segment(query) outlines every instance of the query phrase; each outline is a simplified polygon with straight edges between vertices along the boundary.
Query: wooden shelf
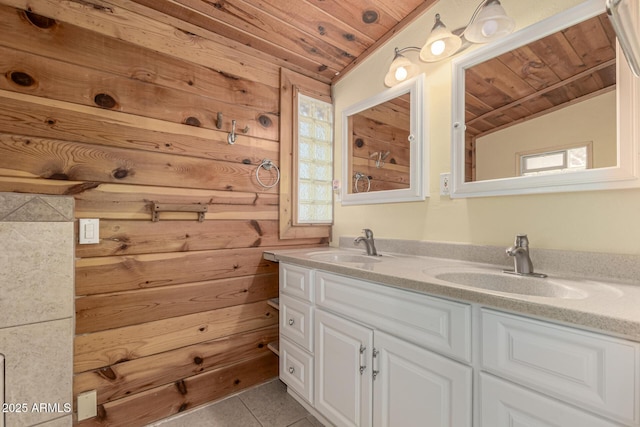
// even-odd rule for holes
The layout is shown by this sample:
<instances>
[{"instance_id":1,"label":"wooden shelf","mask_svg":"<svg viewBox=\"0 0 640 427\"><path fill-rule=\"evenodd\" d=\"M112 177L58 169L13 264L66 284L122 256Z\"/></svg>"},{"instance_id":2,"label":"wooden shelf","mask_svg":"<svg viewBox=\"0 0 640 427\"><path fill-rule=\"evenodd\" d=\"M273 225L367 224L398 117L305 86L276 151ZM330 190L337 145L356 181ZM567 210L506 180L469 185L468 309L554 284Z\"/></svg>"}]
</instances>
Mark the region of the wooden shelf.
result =
<instances>
[{"instance_id":1,"label":"wooden shelf","mask_svg":"<svg viewBox=\"0 0 640 427\"><path fill-rule=\"evenodd\" d=\"M269 305L277 310L279 310L279 298L273 298L267 301Z\"/></svg>"},{"instance_id":2,"label":"wooden shelf","mask_svg":"<svg viewBox=\"0 0 640 427\"><path fill-rule=\"evenodd\" d=\"M279 356L279 341L276 341L268 343L267 347L274 353L278 356Z\"/></svg>"},{"instance_id":3,"label":"wooden shelf","mask_svg":"<svg viewBox=\"0 0 640 427\"><path fill-rule=\"evenodd\" d=\"M279 341L275 341L268 343L267 347L275 354L279 357ZM269 305L277 310L279 310L279 298L273 298L269 300L268 301L268 305Z\"/></svg>"}]
</instances>

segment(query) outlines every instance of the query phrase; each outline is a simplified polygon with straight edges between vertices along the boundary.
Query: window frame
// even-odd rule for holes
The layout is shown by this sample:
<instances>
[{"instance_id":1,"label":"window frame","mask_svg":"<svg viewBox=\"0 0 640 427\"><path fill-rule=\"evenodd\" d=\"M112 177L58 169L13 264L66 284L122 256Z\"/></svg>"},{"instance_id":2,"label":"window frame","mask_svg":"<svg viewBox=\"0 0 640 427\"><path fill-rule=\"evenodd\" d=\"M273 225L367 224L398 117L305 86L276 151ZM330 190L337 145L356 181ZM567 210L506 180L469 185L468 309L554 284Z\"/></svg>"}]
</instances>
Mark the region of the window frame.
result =
<instances>
[{"instance_id":1,"label":"window frame","mask_svg":"<svg viewBox=\"0 0 640 427\"><path fill-rule=\"evenodd\" d=\"M519 152L516 153L516 176L530 176L534 174L525 175L526 172L523 171L523 165L524 159L528 157L548 155L548 154L563 153L564 159L564 168L552 168L536 170L536 172L542 172L554 170L561 174L563 170L568 169L567 165L568 161L568 151L577 148L586 148L586 165L585 169L567 170L567 172L572 172L590 169L593 167L593 142L589 141L585 142L555 146L542 149Z\"/></svg>"},{"instance_id":2,"label":"window frame","mask_svg":"<svg viewBox=\"0 0 640 427\"><path fill-rule=\"evenodd\" d=\"M295 220L297 213L297 151L297 101L296 92L301 92L306 95L332 103L331 92L331 86L285 68L281 68L280 78L280 159L281 177L279 191L279 239L301 239L305 238L330 240L333 223L299 223ZM335 153L335 128L334 131L332 152ZM336 175L332 171L332 176Z\"/></svg>"}]
</instances>

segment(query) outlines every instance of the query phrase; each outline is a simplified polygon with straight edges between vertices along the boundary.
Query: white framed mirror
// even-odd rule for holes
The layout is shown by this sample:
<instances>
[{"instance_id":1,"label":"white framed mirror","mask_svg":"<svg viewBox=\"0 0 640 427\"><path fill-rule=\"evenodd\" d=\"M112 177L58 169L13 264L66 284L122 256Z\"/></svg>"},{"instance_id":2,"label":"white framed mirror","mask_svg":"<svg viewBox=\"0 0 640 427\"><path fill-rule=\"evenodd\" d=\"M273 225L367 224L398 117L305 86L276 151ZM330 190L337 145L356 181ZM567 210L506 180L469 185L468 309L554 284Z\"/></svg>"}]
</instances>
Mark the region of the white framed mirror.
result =
<instances>
[{"instance_id":1,"label":"white framed mirror","mask_svg":"<svg viewBox=\"0 0 640 427\"><path fill-rule=\"evenodd\" d=\"M369 204L415 201L425 200L425 190L428 186L428 174L425 169L428 164L428 142L425 131L426 125L424 110L425 95L425 82L424 73L416 77L359 102L345 109L342 113L343 142L342 183L342 191L341 196L343 205Z\"/></svg>"},{"instance_id":2,"label":"white framed mirror","mask_svg":"<svg viewBox=\"0 0 640 427\"><path fill-rule=\"evenodd\" d=\"M633 76L616 43L615 33L605 13L605 0L590 0L454 60L452 105L453 109L451 198L630 188L640 186L639 154L640 150L640 80Z\"/></svg>"}]
</instances>

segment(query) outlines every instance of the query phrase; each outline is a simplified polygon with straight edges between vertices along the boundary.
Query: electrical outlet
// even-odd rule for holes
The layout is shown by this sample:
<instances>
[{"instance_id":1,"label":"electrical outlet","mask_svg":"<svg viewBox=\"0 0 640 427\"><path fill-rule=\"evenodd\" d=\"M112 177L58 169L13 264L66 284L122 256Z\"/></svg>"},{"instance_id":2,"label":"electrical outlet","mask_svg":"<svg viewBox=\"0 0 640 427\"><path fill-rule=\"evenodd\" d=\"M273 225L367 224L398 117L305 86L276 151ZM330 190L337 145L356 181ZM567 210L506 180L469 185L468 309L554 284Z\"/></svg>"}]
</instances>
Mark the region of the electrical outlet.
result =
<instances>
[{"instance_id":1,"label":"electrical outlet","mask_svg":"<svg viewBox=\"0 0 640 427\"><path fill-rule=\"evenodd\" d=\"M450 195L450 173L441 173L440 176L440 195L442 196L446 196Z\"/></svg>"},{"instance_id":2,"label":"electrical outlet","mask_svg":"<svg viewBox=\"0 0 640 427\"><path fill-rule=\"evenodd\" d=\"M97 416L97 392L95 389L90 391L84 392L77 395L77 413L78 421L80 421Z\"/></svg>"}]
</instances>

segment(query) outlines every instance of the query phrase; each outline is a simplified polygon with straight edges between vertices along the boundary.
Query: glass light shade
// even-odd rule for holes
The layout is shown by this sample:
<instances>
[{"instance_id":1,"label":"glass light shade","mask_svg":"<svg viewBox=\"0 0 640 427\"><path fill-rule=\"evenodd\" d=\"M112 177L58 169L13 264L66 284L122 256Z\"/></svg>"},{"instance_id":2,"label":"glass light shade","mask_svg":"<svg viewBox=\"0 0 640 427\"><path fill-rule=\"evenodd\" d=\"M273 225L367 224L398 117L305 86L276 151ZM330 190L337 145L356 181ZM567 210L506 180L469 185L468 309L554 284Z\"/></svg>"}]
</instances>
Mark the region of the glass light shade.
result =
<instances>
[{"instance_id":1,"label":"glass light shade","mask_svg":"<svg viewBox=\"0 0 640 427\"><path fill-rule=\"evenodd\" d=\"M388 87L392 87L401 82L416 76L420 73L420 68L408 59L400 54L397 54L396 57L391 64L389 70L384 79L384 84Z\"/></svg>"},{"instance_id":2,"label":"glass light shade","mask_svg":"<svg viewBox=\"0 0 640 427\"><path fill-rule=\"evenodd\" d=\"M480 11L476 17L464 31L464 38L473 43L486 43L494 40L509 34L515 29L515 21L506 15L506 13L498 0L490 0Z\"/></svg>"},{"instance_id":3,"label":"glass light shade","mask_svg":"<svg viewBox=\"0 0 640 427\"><path fill-rule=\"evenodd\" d=\"M449 57L458 51L462 44L462 40L457 36L451 33L441 21L439 15L436 15L436 22L425 44L420 51L420 60L427 62L434 62Z\"/></svg>"}]
</instances>

